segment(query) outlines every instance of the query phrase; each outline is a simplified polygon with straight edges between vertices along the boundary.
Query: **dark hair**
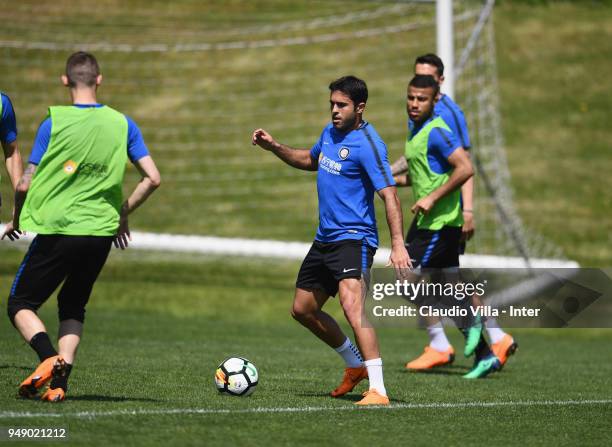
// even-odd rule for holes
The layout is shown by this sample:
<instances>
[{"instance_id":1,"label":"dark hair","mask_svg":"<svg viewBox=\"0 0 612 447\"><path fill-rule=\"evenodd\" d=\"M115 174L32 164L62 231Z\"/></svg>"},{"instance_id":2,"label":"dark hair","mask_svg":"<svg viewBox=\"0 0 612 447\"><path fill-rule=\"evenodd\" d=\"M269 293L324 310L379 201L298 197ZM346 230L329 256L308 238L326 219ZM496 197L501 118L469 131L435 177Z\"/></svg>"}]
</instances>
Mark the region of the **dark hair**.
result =
<instances>
[{"instance_id":1,"label":"dark hair","mask_svg":"<svg viewBox=\"0 0 612 447\"><path fill-rule=\"evenodd\" d=\"M79 51L71 55L66 62L66 69L65 73L68 79L70 87L74 87L78 84L86 85L86 86L91 87L96 84L96 79L100 73L99 65L95 57L90 53Z\"/></svg>"},{"instance_id":2,"label":"dark hair","mask_svg":"<svg viewBox=\"0 0 612 447\"><path fill-rule=\"evenodd\" d=\"M434 77L430 75L415 75L409 83L409 85L418 88L433 88L434 97L438 95L439 89L439 85L436 81Z\"/></svg>"},{"instance_id":3,"label":"dark hair","mask_svg":"<svg viewBox=\"0 0 612 447\"><path fill-rule=\"evenodd\" d=\"M415 66L418 64L426 64L437 67L436 68L439 76L443 76L444 70L444 65L440 57L433 53L429 53L424 55L418 56L415 61Z\"/></svg>"},{"instance_id":4,"label":"dark hair","mask_svg":"<svg viewBox=\"0 0 612 447\"><path fill-rule=\"evenodd\" d=\"M331 92L340 91L346 94L353 102L356 105L360 103L366 103L368 98L368 91L366 82L354 76L350 75L339 78L328 85Z\"/></svg>"}]
</instances>

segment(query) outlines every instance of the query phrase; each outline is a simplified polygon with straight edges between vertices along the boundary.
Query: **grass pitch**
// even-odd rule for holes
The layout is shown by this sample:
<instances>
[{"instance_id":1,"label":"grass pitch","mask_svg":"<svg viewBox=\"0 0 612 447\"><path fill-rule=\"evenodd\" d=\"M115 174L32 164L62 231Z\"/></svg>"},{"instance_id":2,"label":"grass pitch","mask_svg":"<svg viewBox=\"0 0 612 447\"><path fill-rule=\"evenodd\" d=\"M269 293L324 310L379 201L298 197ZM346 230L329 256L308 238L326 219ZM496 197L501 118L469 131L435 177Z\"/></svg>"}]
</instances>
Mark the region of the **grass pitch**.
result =
<instances>
[{"instance_id":1,"label":"grass pitch","mask_svg":"<svg viewBox=\"0 0 612 447\"><path fill-rule=\"evenodd\" d=\"M405 373L403 363L420 353L425 343L426 333L414 329L386 328L379 333L385 368L385 380L393 405L385 409L356 409L353 404L359 397L358 391L338 400L326 396L339 382L343 365L338 357L288 316L297 264L266 261L227 260L134 253L113 253L95 288L88 310L84 337L71 379L67 402L56 405L16 398L17 385L36 365L36 355L24 344L4 317L0 322L4 342L0 358L0 427L67 427L72 445L276 445L328 445L333 444L372 445L403 443L422 445L426 443L512 445L603 445L609 440L612 417L612 365L609 354L612 332L589 330L516 330L513 334L521 346L516 356L510 359L504 370L483 380L467 381L461 378L471 362L458 356L454 366L429 374ZM233 398L217 394L213 380L215 366L229 355L242 355L252 360L260 370L260 385L249 398ZM0 294L3 306L22 252L5 249L0 260ZM56 333L55 297L44 306L41 315L49 324L49 333ZM340 318L338 302L330 301L328 311ZM452 343L460 351L463 341L451 330Z\"/></svg>"},{"instance_id":2,"label":"grass pitch","mask_svg":"<svg viewBox=\"0 0 612 447\"><path fill-rule=\"evenodd\" d=\"M0 427L68 427L71 445L380 445L384 444L609 445L612 422L611 330L513 330L521 349L501 373L471 383L460 378L471 362L458 356L455 366L432 374L406 374L402 365L421 352L427 336L416 329L384 328L379 333L391 408L355 409L358 392L336 401L326 395L341 379L341 360L288 316L298 264L129 252L112 256L94 290L87 316L86 330L65 402L55 406L16 398L16 387L36 364L36 358L3 316L0 320ZM391 159L400 155L405 133L403 94L415 55L434 49L434 30L371 37L366 45L350 39L312 45L200 53L165 54L97 52L106 78L100 97L136 119L162 171L164 186L133 218L133 227L141 230L310 241L316 225L316 196L313 176L283 166L249 147L250 130L266 125L284 142L306 146L313 143L327 119L327 82L348 71L367 79L372 98L367 115L388 143ZM589 266L607 266L611 262L609 193L611 178L595 174L610 171L609 82L609 42L612 8L589 2L552 2L538 6L499 1L495 14L502 117L517 206L527 224L562 246L567 256ZM399 25L418 18L423 9L400 6L401 14L385 13L376 19L311 29L308 24L321 17L344 17L348 11L367 13L389 7L383 2L345 1L225 1L168 3L161 1L42 2L26 0L6 6L1 41L131 44L138 45L281 39ZM3 75L2 90L10 95L17 110L22 152L27 155L46 106L67 101L57 79L69 51L4 47L0 65ZM256 363L262 379L255 395L244 399L219 396L212 380L216 365L229 355L242 355ZM0 244L0 307L4 309L10 285L23 254ZM40 311L52 334L56 332L54 297ZM341 319L339 305L331 300L327 310ZM460 352L462 339L449 330L455 348ZM287 21L304 25L297 28L281 28ZM5 175L1 193L9 195ZM133 170L128 172L128 183L136 180Z\"/></svg>"}]
</instances>

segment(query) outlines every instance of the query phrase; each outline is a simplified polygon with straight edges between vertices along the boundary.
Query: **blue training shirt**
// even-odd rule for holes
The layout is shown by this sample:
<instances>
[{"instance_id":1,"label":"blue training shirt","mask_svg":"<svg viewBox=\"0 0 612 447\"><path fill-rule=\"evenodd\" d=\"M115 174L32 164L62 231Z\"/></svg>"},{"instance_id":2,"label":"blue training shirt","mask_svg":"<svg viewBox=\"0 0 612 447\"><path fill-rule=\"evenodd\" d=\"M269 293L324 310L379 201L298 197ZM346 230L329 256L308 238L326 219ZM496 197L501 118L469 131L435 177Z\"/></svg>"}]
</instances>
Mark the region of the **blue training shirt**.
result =
<instances>
[{"instance_id":1,"label":"blue training shirt","mask_svg":"<svg viewBox=\"0 0 612 447\"><path fill-rule=\"evenodd\" d=\"M143 157L149 155L148 149L145 143L140 130L134 121L130 118L125 116L128 123L128 140L127 144L128 152L128 156L132 163L134 163ZM38 165L47 149L50 141L52 124L51 117L47 117L40 125L35 139L30 157L28 162L33 164ZM102 107L102 104L75 104L74 106L83 108L90 107Z\"/></svg>"},{"instance_id":2,"label":"blue training shirt","mask_svg":"<svg viewBox=\"0 0 612 447\"><path fill-rule=\"evenodd\" d=\"M2 110L0 121L0 141L7 143L11 143L17 139L17 129L15 112L9 97L5 94L1 94Z\"/></svg>"},{"instance_id":3,"label":"blue training shirt","mask_svg":"<svg viewBox=\"0 0 612 447\"><path fill-rule=\"evenodd\" d=\"M311 149L311 155L318 163L317 185L319 204L319 224L315 240L326 243L344 240L364 240L370 247L378 247L378 239L374 203L374 192L387 187L395 185L388 161L386 146L372 125L364 121L360 127L347 133L338 132L331 123L325 127L318 141Z\"/></svg>"},{"instance_id":4,"label":"blue training shirt","mask_svg":"<svg viewBox=\"0 0 612 447\"><path fill-rule=\"evenodd\" d=\"M447 95L442 94L440 98L436 103L434 107L434 113L439 116L441 116L457 137L463 148L467 150L470 149L471 145L466 121L463 112L459 106Z\"/></svg>"}]
</instances>

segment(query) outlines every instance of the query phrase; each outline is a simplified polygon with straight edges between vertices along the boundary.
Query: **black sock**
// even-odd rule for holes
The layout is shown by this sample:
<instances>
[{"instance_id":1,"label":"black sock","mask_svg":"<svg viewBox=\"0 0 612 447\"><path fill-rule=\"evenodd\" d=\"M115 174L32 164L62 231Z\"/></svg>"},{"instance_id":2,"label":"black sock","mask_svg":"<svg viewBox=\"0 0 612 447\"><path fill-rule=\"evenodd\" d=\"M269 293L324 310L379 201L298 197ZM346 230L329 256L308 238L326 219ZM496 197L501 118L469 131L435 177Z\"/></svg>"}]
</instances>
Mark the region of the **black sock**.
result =
<instances>
[{"instance_id":1,"label":"black sock","mask_svg":"<svg viewBox=\"0 0 612 447\"><path fill-rule=\"evenodd\" d=\"M33 336L29 343L31 347L35 350L41 362L45 360L58 354L53 346L49 337L46 332L39 332Z\"/></svg>"},{"instance_id":2,"label":"black sock","mask_svg":"<svg viewBox=\"0 0 612 447\"><path fill-rule=\"evenodd\" d=\"M65 391L67 391L67 382L72 369L72 365L66 363L63 371L63 375L59 376L54 375L50 383L50 388L52 389L61 388Z\"/></svg>"}]
</instances>

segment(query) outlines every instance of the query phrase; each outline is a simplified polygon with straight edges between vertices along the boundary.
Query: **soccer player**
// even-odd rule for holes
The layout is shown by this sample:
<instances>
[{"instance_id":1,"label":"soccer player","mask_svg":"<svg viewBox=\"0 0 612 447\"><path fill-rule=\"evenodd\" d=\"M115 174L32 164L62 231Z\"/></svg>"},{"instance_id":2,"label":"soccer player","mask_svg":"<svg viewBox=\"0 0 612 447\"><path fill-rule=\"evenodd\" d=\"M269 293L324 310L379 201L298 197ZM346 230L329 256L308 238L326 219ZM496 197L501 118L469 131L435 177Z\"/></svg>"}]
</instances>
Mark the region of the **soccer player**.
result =
<instances>
[{"instance_id":1,"label":"soccer player","mask_svg":"<svg viewBox=\"0 0 612 447\"><path fill-rule=\"evenodd\" d=\"M68 58L62 81L69 89L73 105L50 107L47 117L39 127L27 168L17 186L14 219L5 231L5 236L14 230L24 229L38 233L19 267L8 298L8 314L12 323L37 354L41 362L34 372L20 384L19 395L32 398L45 384L50 383L42 397L43 401L58 402L64 400L68 381L82 333L86 305L95 281L105 262L112 244L121 249L127 248L130 238L128 215L144 202L160 183L160 175L136 124L126 116L97 101L97 89L103 79L94 55L78 51ZM59 331L58 354L36 312L63 281L58 297ZM143 176L127 200L122 199L122 183L128 157Z\"/></svg>"},{"instance_id":2,"label":"soccer player","mask_svg":"<svg viewBox=\"0 0 612 447\"><path fill-rule=\"evenodd\" d=\"M451 363L454 358L454 351L445 333L442 325L433 321L428 330L430 338L430 345L420 357L407 364L408 369L422 370ZM468 129L464 115L460 107L448 96L439 91L434 108L434 114L442 118L467 152L468 156L471 145ZM518 346L511 335L504 332L493 317L487 317L485 324L486 331L491 341L491 349L500 360L503 367L509 356L513 354ZM473 197L474 182L472 177L461 186L461 200L463 221L461 242L459 248L459 254L463 254L465 250L465 242L472 238L475 231ZM432 75L441 88L444 81L444 63L437 55L429 53L416 58L414 67L415 75ZM401 174L407 171L406 157L402 157L392 164L392 171L394 175ZM415 228L415 220L407 237L407 242ZM408 123L410 132L414 125L409 118Z\"/></svg>"},{"instance_id":3,"label":"soccer player","mask_svg":"<svg viewBox=\"0 0 612 447\"><path fill-rule=\"evenodd\" d=\"M259 128L253 132L252 143L272 152L289 165L299 169L317 172L317 184L319 203L319 226L311 248L303 262L297 278L292 313L294 318L342 356L346 365L343 381L338 388L331 392L331 396L338 397L350 392L363 378L369 378L370 388L356 405L385 405L389 403L383 379L382 363L375 331L365 316L364 305L367 278L378 242L378 238L373 199L375 190L384 202L392 241L390 262L400 274L411 265L402 238L402 211L388 163L386 146L372 125L363 119L368 93L365 82L353 76L347 76L330 83L330 106L332 122L325 127L317 143L310 149L295 149L278 142L265 130ZM359 350L354 346L333 318L322 310L329 297L338 294L345 315L353 331Z\"/></svg>"},{"instance_id":4,"label":"soccer player","mask_svg":"<svg viewBox=\"0 0 612 447\"><path fill-rule=\"evenodd\" d=\"M5 165L14 191L23 173L23 168L21 156L18 149L17 136L18 136L16 118L13 106L9 97L3 93L0 93L0 142L2 146L5 160ZM0 196L0 209L1 211L2 201ZM13 238L13 234L9 234L10 238Z\"/></svg>"},{"instance_id":5,"label":"soccer player","mask_svg":"<svg viewBox=\"0 0 612 447\"><path fill-rule=\"evenodd\" d=\"M407 162L408 175L396 176L398 185L412 185L416 202L410 210L416 215L416 229L410 232L408 243L411 257L415 266L442 269L456 269L459 265L459 247L462 234L463 219L460 204L460 188L473 174L473 169L469 158L461 143L442 118L434 113L435 102L439 91L439 84L431 75L416 75L409 83L407 93L407 112L413 124L406 145L405 157ZM463 377L470 378L483 377L501 367L499 361L491 351L479 330L470 344L478 359L473 369ZM443 331L440 321L428 327L430 335L436 330ZM452 360L452 347L444 353L447 360ZM427 346L424 354L429 355L436 347ZM414 366L413 361L406 366L410 369L428 369Z\"/></svg>"}]
</instances>

